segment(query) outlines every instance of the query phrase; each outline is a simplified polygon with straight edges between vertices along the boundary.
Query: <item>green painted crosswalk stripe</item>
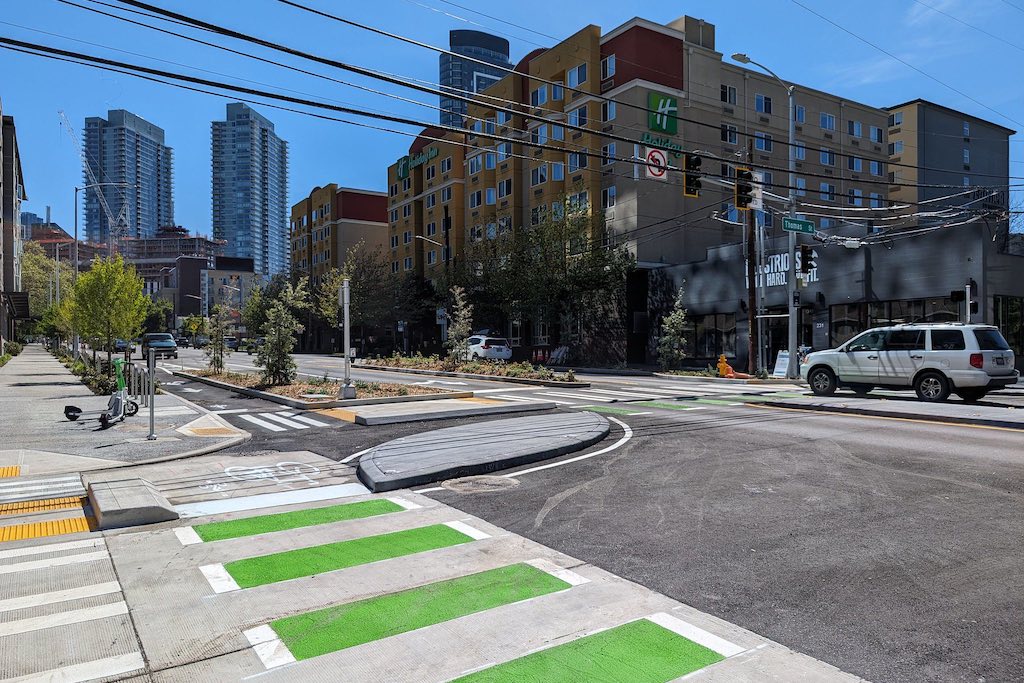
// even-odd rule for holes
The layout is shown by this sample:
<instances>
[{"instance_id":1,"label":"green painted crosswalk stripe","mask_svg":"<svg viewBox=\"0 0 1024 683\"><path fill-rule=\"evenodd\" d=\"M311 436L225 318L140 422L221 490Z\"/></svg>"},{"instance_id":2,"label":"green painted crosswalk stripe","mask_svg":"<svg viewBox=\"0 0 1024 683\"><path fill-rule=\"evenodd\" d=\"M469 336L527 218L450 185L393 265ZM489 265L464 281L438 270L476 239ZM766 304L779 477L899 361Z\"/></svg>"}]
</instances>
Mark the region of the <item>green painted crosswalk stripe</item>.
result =
<instances>
[{"instance_id":1,"label":"green painted crosswalk stripe","mask_svg":"<svg viewBox=\"0 0 1024 683\"><path fill-rule=\"evenodd\" d=\"M458 678L451 683L563 683L567 681L585 681L589 683L665 683L725 659L721 655L646 619L641 619L558 646L544 650Z\"/></svg>"},{"instance_id":2,"label":"green painted crosswalk stripe","mask_svg":"<svg viewBox=\"0 0 1024 683\"><path fill-rule=\"evenodd\" d=\"M270 625L297 660L307 659L491 609L570 588L568 583L527 564L515 564L462 577L277 620Z\"/></svg>"},{"instance_id":3,"label":"green painted crosswalk stripe","mask_svg":"<svg viewBox=\"0 0 1024 683\"><path fill-rule=\"evenodd\" d=\"M621 414L625 414L627 415L637 411L634 409L628 409L599 405L588 405L586 406L581 406L582 409L601 413Z\"/></svg>"},{"instance_id":4,"label":"green painted crosswalk stripe","mask_svg":"<svg viewBox=\"0 0 1024 683\"><path fill-rule=\"evenodd\" d=\"M640 406L655 408L684 411L693 409L693 406L680 403L675 403L656 401L645 401L634 404Z\"/></svg>"},{"instance_id":5,"label":"green painted crosswalk stripe","mask_svg":"<svg viewBox=\"0 0 1024 683\"><path fill-rule=\"evenodd\" d=\"M224 540L279 531L363 518L405 510L405 508L387 499L377 499L367 501L317 508L198 525L193 528L204 542Z\"/></svg>"},{"instance_id":6,"label":"green painted crosswalk stripe","mask_svg":"<svg viewBox=\"0 0 1024 683\"><path fill-rule=\"evenodd\" d=\"M368 563L461 544L472 541L471 537L444 524L429 526L287 551L230 562L224 565L225 569L241 588L246 588L329 572Z\"/></svg>"}]
</instances>

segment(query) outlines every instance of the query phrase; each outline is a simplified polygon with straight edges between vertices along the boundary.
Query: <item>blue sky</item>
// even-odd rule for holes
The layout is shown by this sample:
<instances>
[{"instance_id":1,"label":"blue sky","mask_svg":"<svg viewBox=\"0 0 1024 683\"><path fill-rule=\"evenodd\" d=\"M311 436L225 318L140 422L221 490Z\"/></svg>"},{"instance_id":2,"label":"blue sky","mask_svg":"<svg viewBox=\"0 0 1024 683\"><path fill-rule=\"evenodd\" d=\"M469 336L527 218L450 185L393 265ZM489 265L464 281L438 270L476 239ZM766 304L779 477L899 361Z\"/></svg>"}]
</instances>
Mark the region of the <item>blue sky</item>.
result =
<instances>
[{"instance_id":1,"label":"blue sky","mask_svg":"<svg viewBox=\"0 0 1024 683\"><path fill-rule=\"evenodd\" d=\"M799 1L969 96L965 97L892 59L816 17L791 0L671 3L600 0L529 0L485 6L470 0L456 0L458 5L480 8L495 17L553 36L565 37L590 22L607 31L636 15L662 24L686 13L717 25L717 49L726 55L742 50L790 80L880 107L922 97L1023 131L1024 93L1018 82L1024 62L1024 0L863 0L857 3L811 0ZM223 118L227 98L191 93L125 76L0 50L0 92L4 114L15 116L30 202L23 208L42 214L50 204L55 221L70 229L73 224L73 186L81 181L81 166L74 147L59 124L57 111L63 108L80 134L85 117L124 107L164 128L175 153L175 216L178 224L206 235L210 230L210 121ZM435 122L437 112L191 44L49 0L3 0L1 35L230 82L259 81L250 87L296 91L307 97ZM272 0L148 0L155 4L267 39L352 63L429 81L437 80L437 54L315 17ZM257 106L290 144L289 204L306 195L315 186L330 182L384 191L387 166L404 153L412 138L368 130ZM504 34L511 40L513 61L551 39L459 8L440 0L377 0L373 3L307 0L310 5L436 45L446 46L449 29L470 28ZM263 51L268 56L346 80L436 104L432 97ZM1024 176L1024 136L1011 139L1011 175ZM996 36L973 30L956 19ZM46 36L28 28L59 34Z\"/></svg>"}]
</instances>

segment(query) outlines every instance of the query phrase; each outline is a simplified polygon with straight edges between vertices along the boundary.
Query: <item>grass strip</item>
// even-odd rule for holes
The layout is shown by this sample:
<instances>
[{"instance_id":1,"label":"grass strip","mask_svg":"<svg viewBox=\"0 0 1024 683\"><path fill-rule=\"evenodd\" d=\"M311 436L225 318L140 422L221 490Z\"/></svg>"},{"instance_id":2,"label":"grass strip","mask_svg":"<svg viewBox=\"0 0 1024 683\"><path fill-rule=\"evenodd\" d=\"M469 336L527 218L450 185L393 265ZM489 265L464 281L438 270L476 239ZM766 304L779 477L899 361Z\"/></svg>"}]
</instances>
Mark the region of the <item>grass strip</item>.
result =
<instances>
[{"instance_id":1,"label":"grass strip","mask_svg":"<svg viewBox=\"0 0 1024 683\"><path fill-rule=\"evenodd\" d=\"M277 620L270 624L296 659L303 660L433 625L471 614L570 588L569 584L547 573L526 564L515 564L462 577Z\"/></svg>"},{"instance_id":2,"label":"grass strip","mask_svg":"<svg viewBox=\"0 0 1024 683\"><path fill-rule=\"evenodd\" d=\"M472 541L471 537L442 524L438 524L406 530L244 559L224 564L226 570L241 588L246 588L314 575L378 561L461 544Z\"/></svg>"},{"instance_id":3,"label":"grass strip","mask_svg":"<svg viewBox=\"0 0 1024 683\"><path fill-rule=\"evenodd\" d=\"M193 528L201 539L206 542L223 540L356 519L401 511L404 507L385 499L376 499L361 502L301 510L198 525Z\"/></svg>"},{"instance_id":4,"label":"grass strip","mask_svg":"<svg viewBox=\"0 0 1024 683\"><path fill-rule=\"evenodd\" d=\"M458 678L451 683L563 683L567 681L585 681L589 683L665 683L723 660L721 655L646 619L642 619L558 646L544 650Z\"/></svg>"}]
</instances>

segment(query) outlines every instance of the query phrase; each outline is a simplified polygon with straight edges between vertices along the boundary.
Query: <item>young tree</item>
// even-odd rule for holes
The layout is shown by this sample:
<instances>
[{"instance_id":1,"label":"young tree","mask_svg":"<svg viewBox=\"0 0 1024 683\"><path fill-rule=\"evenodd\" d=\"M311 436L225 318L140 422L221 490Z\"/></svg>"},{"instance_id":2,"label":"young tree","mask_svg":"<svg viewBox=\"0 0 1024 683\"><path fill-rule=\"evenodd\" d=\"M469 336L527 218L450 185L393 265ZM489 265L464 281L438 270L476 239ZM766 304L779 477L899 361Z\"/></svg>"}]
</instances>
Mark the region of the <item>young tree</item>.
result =
<instances>
[{"instance_id":1,"label":"young tree","mask_svg":"<svg viewBox=\"0 0 1024 683\"><path fill-rule=\"evenodd\" d=\"M659 363L664 370L678 368L686 357L685 345L686 319L686 311L684 305L684 289L680 287L677 293L674 305L670 313L664 318L661 328L661 333L657 346Z\"/></svg>"},{"instance_id":2,"label":"young tree","mask_svg":"<svg viewBox=\"0 0 1024 683\"><path fill-rule=\"evenodd\" d=\"M173 306L172 302L166 299L155 299L147 297L147 308L145 318L143 324L143 331L147 333L166 332L169 328L169 323L170 319L173 314Z\"/></svg>"},{"instance_id":3,"label":"young tree","mask_svg":"<svg viewBox=\"0 0 1024 683\"><path fill-rule=\"evenodd\" d=\"M208 360L208 367L214 372L219 374L224 372L226 356L232 352L226 345L225 338L228 334L231 318L229 309L219 305L213 307L209 321L209 343L204 350Z\"/></svg>"},{"instance_id":4,"label":"young tree","mask_svg":"<svg viewBox=\"0 0 1024 683\"><path fill-rule=\"evenodd\" d=\"M295 335L301 332L304 328L297 318L296 313L309 307L307 284L306 278L302 278L294 287L290 284L286 284L267 309L262 331L266 341L257 351L256 364L263 368L262 379L266 384L277 385L290 384L294 379L297 368L291 354L295 344Z\"/></svg>"},{"instance_id":5,"label":"young tree","mask_svg":"<svg viewBox=\"0 0 1024 683\"><path fill-rule=\"evenodd\" d=\"M280 274L274 276L266 283L260 286L254 286L249 293L241 312L241 318L249 335L263 335L263 328L270 307L273 301L281 297L286 288L291 287L286 277Z\"/></svg>"},{"instance_id":6,"label":"young tree","mask_svg":"<svg viewBox=\"0 0 1024 683\"><path fill-rule=\"evenodd\" d=\"M449 323L447 340L445 344L448 351L446 365L449 370L454 370L458 364L466 359L468 350L468 340L472 332L473 306L469 303L464 290L461 286L456 285L451 288L451 309L448 315Z\"/></svg>"},{"instance_id":7,"label":"young tree","mask_svg":"<svg viewBox=\"0 0 1024 683\"><path fill-rule=\"evenodd\" d=\"M206 330L206 320L200 315L193 314L187 317L183 323L183 328L191 335L193 347L195 344L197 334L204 334Z\"/></svg>"},{"instance_id":8,"label":"young tree","mask_svg":"<svg viewBox=\"0 0 1024 683\"><path fill-rule=\"evenodd\" d=\"M94 349L97 342L106 347L108 367L115 339L132 339L139 333L148 308L147 298L143 293L143 282L136 274L134 267L126 265L122 257L118 255L111 259L98 259L94 261L90 270L80 276L76 285L72 288L68 303L70 315L75 327L86 338L93 340Z\"/></svg>"}]
</instances>

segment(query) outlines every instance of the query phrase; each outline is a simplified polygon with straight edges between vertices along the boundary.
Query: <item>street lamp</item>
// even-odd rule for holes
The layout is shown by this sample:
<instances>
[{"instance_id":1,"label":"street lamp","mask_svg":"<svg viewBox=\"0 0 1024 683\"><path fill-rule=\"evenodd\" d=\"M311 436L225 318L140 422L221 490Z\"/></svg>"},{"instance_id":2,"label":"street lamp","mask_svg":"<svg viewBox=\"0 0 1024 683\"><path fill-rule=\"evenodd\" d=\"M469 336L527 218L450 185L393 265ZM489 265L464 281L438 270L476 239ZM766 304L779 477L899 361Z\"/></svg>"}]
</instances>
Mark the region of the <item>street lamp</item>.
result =
<instances>
[{"instance_id":1,"label":"street lamp","mask_svg":"<svg viewBox=\"0 0 1024 683\"><path fill-rule=\"evenodd\" d=\"M788 127L788 168L789 174L788 187L788 214L791 219L796 217L795 171L795 106L794 99L795 85L787 84L774 72L766 66L755 61L743 53L734 53L731 58L738 63L755 65L777 80L787 92L789 116ZM797 355L797 321L798 311L797 302L795 254L796 250L796 233L788 230L788 250L789 254L787 280L788 314L788 349L789 359L786 376L791 379L796 379L799 366Z\"/></svg>"}]
</instances>

